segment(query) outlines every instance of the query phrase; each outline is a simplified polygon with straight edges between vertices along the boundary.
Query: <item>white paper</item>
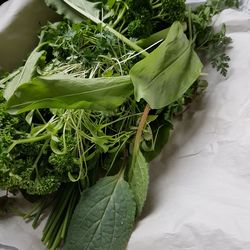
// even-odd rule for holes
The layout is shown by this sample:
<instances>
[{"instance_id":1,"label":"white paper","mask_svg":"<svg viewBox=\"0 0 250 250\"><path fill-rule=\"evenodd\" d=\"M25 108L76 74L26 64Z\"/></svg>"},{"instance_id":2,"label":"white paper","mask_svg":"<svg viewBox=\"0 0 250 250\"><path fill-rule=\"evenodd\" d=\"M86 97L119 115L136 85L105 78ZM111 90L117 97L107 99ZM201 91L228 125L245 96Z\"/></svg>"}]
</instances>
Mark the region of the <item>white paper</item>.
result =
<instances>
[{"instance_id":1,"label":"white paper","mask_svg":"<svg viewBox=\"0 0 250 250\"><path fill-rule=\"evenodd\" d=\"M214 24L218 26L225 22L228 26L229 35L233 40L232 48L227 52L231 58L229 76L225 79L217 75L211 68L207 68L209 87L203 99L194 105L193 109L186 114L184 119L177 124L171 140L162 153L151 165L151 176L149 193L143 216L133 233L128 246L128 250L246 250L250 249L250 153L250 59L250 50L249 15L233 10L226 10L218 18Z\"/></svg>"},{"instance_id":2,"label":"white paper","mask_svg":"<svg viewBox=\"0 0 250 250\"><path fill-rule=\"evenodd\" d=\"M228 33L233 39L232 47L228 52L231 58L229 75L226 79L220 76L208 66L204 71L209 73L208 77L209 87L204 97L195 104L192 109L188 111L182 121L176 123L175 129L170 141L162 153L151 165L151 176L149 194L143 214L136 226L126 250L250 250L250 128L250 30L249 1L245 1L242 6L242 12L233 10L225 10L215 21L215 27L219 27L222 23L226 23L228 27ZM0 221L0 250L10 249L5 245L14 247L20 250L40 250L44 249L40 241L42 227L37 231L33 230L30 224L23 222L21 218L15 217L5 219ZM6 35L5 31L8 30L8 37L16 36L17 41L22 40L22 35L17 29L14 33L6 25L0 36L0 48L1 58L10 58L6 54L2 54L3 48L2 40ZM15 57L15 51L9 52L13 59L13 64L17 63L19 59ZM18 13L23 17L19 8ZM19 49L23 48L21 43Z\"/></svg>"}]
</instances>

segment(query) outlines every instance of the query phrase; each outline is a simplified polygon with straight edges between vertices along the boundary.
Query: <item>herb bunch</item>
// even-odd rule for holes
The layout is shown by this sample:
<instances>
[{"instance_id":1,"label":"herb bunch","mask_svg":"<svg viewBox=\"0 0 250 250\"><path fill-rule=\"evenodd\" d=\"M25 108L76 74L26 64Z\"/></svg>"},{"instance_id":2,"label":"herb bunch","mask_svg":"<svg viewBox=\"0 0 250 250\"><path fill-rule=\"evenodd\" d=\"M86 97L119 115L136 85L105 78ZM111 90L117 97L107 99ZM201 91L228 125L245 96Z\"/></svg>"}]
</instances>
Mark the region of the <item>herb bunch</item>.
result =
<instances>
[{"instance_id":1,"label":"herb bunch","mask_svg":"<svg viewBox=\"0 0 250 250\"><path fill-rule=\"evenodd\" d=\"M225 26L217 33L212 28L212 17L226 7L237 6L237 1L210 1L193 11L187 9L184 0L144 0L106 1L46 0L47 4L53 7L68 19L57 23L50 23L42 28L39 45L31 54L22 68L4 78L1 82L5 89L1 96L0 119L1 124L0 159L0 188L14 193L20 190L27 199L37 201L33 210L26 214L25 219L32 219L34 228L38 225L49 205L53 207L43 232L42 242L50 249L56 249L64 243L64 249L124 249L132 229L135 217L140 215L146 198L149 179L148 172L148 162L157 156L167 142L173 127L173 119L185 112L191 102L202 94L207 83L200 79L202 64L196 52L211 63L221 74L227 75L229 57L224 53L231 40L225 36Z\"/></svg>"}]
</instances>

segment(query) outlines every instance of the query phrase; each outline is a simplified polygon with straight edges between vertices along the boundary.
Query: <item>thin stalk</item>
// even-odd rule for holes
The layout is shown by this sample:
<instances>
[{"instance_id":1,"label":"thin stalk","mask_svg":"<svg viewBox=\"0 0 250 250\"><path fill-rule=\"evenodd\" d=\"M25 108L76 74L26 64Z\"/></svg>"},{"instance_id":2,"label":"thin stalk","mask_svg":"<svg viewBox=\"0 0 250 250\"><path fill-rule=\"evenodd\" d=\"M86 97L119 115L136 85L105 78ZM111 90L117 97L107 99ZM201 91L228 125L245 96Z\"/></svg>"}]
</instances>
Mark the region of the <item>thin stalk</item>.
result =
<instances>
[{"instance_id":1,"label":"thin stalk","mask_svg":"<svg viewBox=\"0 0 250 250\"><path fill-rule=\"evenodd\" d=\"M52 242L50 243L49 250L56 250L60 243L62 239L61 238L61 234L63 230L63 226L61 225L55 238L53 241L53 245Z\"/></svg>"},{"instance_id":2,"label":"thin stalk","mask_svg":"<svg viewBox=\"0 0 250 250\"><path fill-rule=\"evenodd\" d=\"M152 8L155 9L162 7L162 3L160 3L153 5Z\"/></svg>"},{"instance_id":3,"label":"thin stalk","mask_svg":"<svg viewBox=\"0 0 250 250\"><path fill-rule=\"evenodd\" d=\"M133 151L133 155L136 155L138 152L140 146L141 138L143 131L147 120L148 114L149 116L149 111L151 110L150 106L147 104L142 115L137 131L135 139Z\"/></svg>"},{"instance_id":4,"label":"thin stalk","mask_svg":"<svg viewBox=\"0 0 250 250\"><path fill-rule=\"evenodd\" d=\"M35 137L23 139L18 140L14 141L13 142L9 148L8 149L7 153L11 153L10 152L15 146L19 144L30 143L38 142L44 140L45 140L51 137L51 134L47 134L42 136L36 137Z\"/></svg>"},{"instance_id":5,"label":"thin stalk","mask_svg":"<svg viewBox=\"0 0 250 250\"><path fill-rule=\"evenodd\" d=\"M118 155L123 147L128 140L129 138L128 136L122 143L116 152L114 157L112 161L106 174L107 177L112 168Z\"/></svg>"},{"instance_id":6,"label":"thin stalk","mask_svg":"<svg viewBox=\"0 0 250 250\"><path fill-rule=\"evenodd\" d=\"M67 229L70 222L70 219L73 213L78 200L79 195L78 190L74 190L73 193L69 206L64 224L63 225L63 229L61 233L61 238L64 239L66 235Z\"/></svg>"},{"instance_id":7,"label":"thin stalk","mask_svg":"<svg viewBox=\"0 0 250 250\"><path fill-rule=\"evenodd\" d=\"M112 26L114 29L116 25L122 20L127 8L125 5L122 10L119 14L117 18L113 24Z\"/></svg>"},{"instance_id":8,"label":"thin stalk","mask_svg":"<svg viewBox=\"0 0 250 250\"><path fill-rule=\"evenodd\" d=\"M46 199L43 199L42 203L35 215L35 217L32 224L32 227L35 228L38 226L38 222L44 210L48 205L48 204Z\"/></svg>"},{"instance_id":9,"label":"thin stalk","mask_svg":"<svg viewBox=\"0 0 250 250\"><path fill-rule=\"evenodd\" d=\"M49 248L50 250L54 250L57 249L60 244L61 241L65 238L68 226L75 207L78 199L78 190L76 190L75 186L72 186L72 190L70 190L71 195L68 204L69 204L65 210L63 211L66 212L66 213L61 222L60 225L58 223L57 227L56 234L55 233L51 239L49 239Z\"/></svg>"},{"instance_id":10,"label":"thin stalk","mask_svg":"<svg viewBox=\"0 0 250 250\"><path fill-rule=\"evenodd\" d=\"M52 211L51 216L48 220L48 222L45 227L43 233L42 241L44 242L48 242L51 237L51 235L59 220L60 220L60 216L61 216L66 206L69 199L70 199L72 188L71 188L65 193L63 192L60 197L59 200L55 206L55 209Z\"/></svg>"},{"instance_id":11,"label":"thin stalk","mask_svg":"<svg viewBox=\"0 0 250 250\"><path fill-rule=\"evenodd\" d=\"M129 174L129 177L131 177L131 174L133 169L135 165L137 154L138 154L141 142L141 139L144 128L150 111L151 109L149 105L150 104L147 104L144 109L144 111L141 117L140 123L139 123L135 139L133 150L131 166Z\"/></svg>"},{"instance_id":12,"label":"thin stalk","mask_svg":"<svg viewBox=\"0 0 250 250\"><path fill-rule=\"evenodd\" d=\"M30 211L23 216L23 219L26 220L31 219L31 217L34 217L39 209L40 207L40 205L41 207L43 203L44 202L40 201L34 205Z\"/></svg>"},{"instance_id":13,"label":"thin stalk","mask_svg":"<svg viewBox=\"0 0 250 250\"><path fill-rule=\"evenodd\" d=\"M33 170L35 169L37 177L38 178L39 178L39 174L38 170L37 165L43 154L49 142L48 138L43 145L38 155L35 160L34 164L33 162L32 168Z\"/></svg>"},{"instance_id":14,"label":"thin stalk","mask_svg":"<svg viewBox=\"0 0 250 250\"><path fill-rule=\"evenodd\" d=\"M192 26L191 11L191 7L189 7L188 14L188 19L189 33L189 40L192 41L193 41L193 31Z\"/></svg>"}]
</instances>

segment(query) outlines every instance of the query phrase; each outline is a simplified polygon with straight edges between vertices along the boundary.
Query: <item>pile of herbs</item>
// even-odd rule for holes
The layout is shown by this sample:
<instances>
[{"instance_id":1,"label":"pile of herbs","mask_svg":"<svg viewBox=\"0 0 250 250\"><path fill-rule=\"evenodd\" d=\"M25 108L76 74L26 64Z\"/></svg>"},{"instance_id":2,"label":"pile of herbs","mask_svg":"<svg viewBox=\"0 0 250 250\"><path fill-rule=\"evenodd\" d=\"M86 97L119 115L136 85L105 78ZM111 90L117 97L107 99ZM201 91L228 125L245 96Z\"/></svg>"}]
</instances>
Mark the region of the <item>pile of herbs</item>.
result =
<instances>
[{"instance_id":1,"label":"pile of herbs","mask_svg":"<svg viewBox=\"0 0 250 250\"><path fill-rule=\"evenodd\" d=\"M26 199L35 203L32 210L25 214L24 219L33 221L33 227L38 226L44 214L49 208L50 214L43 232L42 240L48 249L86 249L119 250L125 248L131 234L135 219L140 215L146 198L149 179L148 163L159 154L168 140L175 117L182 114L197 96L201 95L207 84L201 79L203 63L209 62L223 75L227 74L229 58L225 52L231 41L225 34L225 25L218 33L212 29L212 17L227 7L237 7L238 1L225 1L211 0L194 10L189 9L183 0L102 0L98 1L60 0L46 0L45 2L65 18L62 22L50 23L42 28L38 45L29 56L24 66L12 73L2 77L0 99L0 188L6 191L6 196L1 198L5 210L8 203L7 194L21 192Z\"/></svg>"}]
</instances>

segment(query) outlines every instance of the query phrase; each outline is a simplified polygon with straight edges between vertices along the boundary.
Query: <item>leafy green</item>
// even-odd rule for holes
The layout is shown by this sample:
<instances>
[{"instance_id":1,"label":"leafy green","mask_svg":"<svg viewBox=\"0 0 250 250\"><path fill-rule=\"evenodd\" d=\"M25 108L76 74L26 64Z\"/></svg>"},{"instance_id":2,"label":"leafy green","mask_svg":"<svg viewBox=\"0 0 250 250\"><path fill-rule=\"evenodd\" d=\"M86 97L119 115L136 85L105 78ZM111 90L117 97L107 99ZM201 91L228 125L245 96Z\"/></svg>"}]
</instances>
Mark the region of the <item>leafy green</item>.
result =
<instances>
[{"instance_id":1,"label":"leafy green","mask_svg":"<svg viewBox=\"0 0 250 250\"><path fill-rule=\"evenodd\" d=\"M70 225L64 248L66 250L76 249L74 250L117 250L124 249L131 233L135 216L135 208L136 208L132 193L129 188L128 183L124 181L122 176L113 176L111 177L106 177L97 182L97 184L83 192L73 215Z\"/></svg>"},{"instance_id":2,"label":"leafy green","mask_svg":"<svg viewBox=\"0 0 250 250\"><path fill-rule=\"evenodd\" d=\"M136 155L136 159L134 167L132 168L131 175L129 183L134 195L137 206L137 215L140 215L141 212L145 202L147 195L149 181L148 164L145 159L142 153L139 151L137 157Z\"/></svg>"},{"instance_id":3,"label":"leafy green","mask_svg":"<svg viewBox=\"0 0 250 250\"><path fill-rule=\"evenodd\" d=\"M176 21L178 21L182 22L185 20L185 16L186 10L185 0L174 0L176 1L170 0L163 0L162 3L162 11L161 18L169 24L171 24L170 25Z\"/></svg>"},{"instance_id":4,"label":"leafy green","mask_svg":"<svg viewBox=\"0 0 250 250\"><path fill-rule=\"evenodd\" d=\"M152 29L150 21L146 17L142 17L144 18L136 19L134 20L129 23L128 28L128 34L130 37L134 37L141 38L147 37L152 33Z\"/></svg>"},{"instance_id":5,"label":"leafy green","mask_svg":"<svg viewBox=\"0 0 250 250\"><path fill-rule=\"evenodd\" d=\"M231 42L232 42L231 38L226 36L226 28L223 24L219 32L216 32L212 26L212 17L220 12L224 9L230 7L230 8L239 6L239 0L210 0L205 3L197 8L194 12L188 14L192 24L189 28L189 35L195 37L196 50L204 61L205 62L210 62L214 68L225 77L228 71L230 58L226 54L226 50Z\"/></svg>"},{"instance_id":6,"label":"leafy green","mask_svg":"<svg viewBox=\"0 0 250 250\"><path fill-rule=\"evenodd\" d=\"M101 12L99 7L98 9L98 4L99 6L101 2L100 1L96 1L80 0L64 0L62 1L71 6L72 3L75 9L76 7L89 14L94 17L99 18L100 18L100 14Z\"/></svg>"},{"instance_id":7,"label":"leafy green","mask_svg":"<svg viewBox=\"0 0 250 250\"><path fill-rule=\"evenodd\" d=\"M44 55L45 51L38 51L39 47L33 51L27 60L22 70L9 82L8 83L6 88L4 92L4 98L8 100L13 94L18 87L24 83L25 83L31 80L36 74L36 67L39 61L43 55Z\"/></svg>"},{"instance_id":8,"label":"leafy green","mask_svg":"<svg viewBox=\"0 0 250 250\"><path fill-rule=\"evenodd\" d=\"M130 72L130 75L134 85L135 98L138 102L142 97L149 104L152 109L158 109L166 106L180 98L200 75L202 67L202 65L199 58L193 50L192 45L183 32L182 26L179 22L175 22L172 26L165 41L147 57L133 66Z\"/></svg>"},{"instance_id":9,"label":"leafy green","mask_svg":"<svg viewBox=\"0 0 250 250\"><path fill-rule=\"evenodd\" d=\"M71 20L74 22L80 22L82 21L82 17L75 11L72 9L68 7L68 5L61 0L45 0L45 2L48 6L52 8L60 15L62 15Z\"/></svg>"},{"instance_id":10,"label":"leafy green","mask_svg":"<svg viewBox=\"0 0 250 250\"><path fill-rule=\"evenodd\" d=\"M166 38L168 33L170 29L171 28L167 28L153 34L146 38L142 39L141 39L137 41L136 42L137 45L143 48L147 48L156 43L158 43Z\"/></svg>"},{"instance_id":11,"label":"leafy green","mask_svg":"<svg viewBox=\"0 0 250 250\"><path fill-rule=\"evenodd\" d=\"M48 249L55 250L64 242L72 214L74 213L65 247L67 249L119 250L124 249L132 229L136 213L140 214L146 199L149 179L148 172L148 162L158 155L169 138L175 116L180 116L203 90L206 85L199 78L202 65L195 51L213 64L222 74L226 74L229 59L224 52L231 40L226 36L224 26L217 34L211 27L212 16L220 12L223 7L236 4L234 0L210 0L194 11L185 9L184 0L126 0L122 1L108 0L46 0L47 3L73 22L65 20L43 27L38 48L32 53L25 66L12 74L6 74L0 85L9 84L6 95L10 112L20 115L12 116L6 112L6 103L1 99L0 114L0 188L13 192L19 190L30 200L39 199L38 205L24 218L33 220L33 226L37 226L49 204L53 207L43 232L42 240ZM26 73L24 78L13 78L22 70Z\"/></svg>"},{"instance_id":12,"label":"leafy green","mask_svg":"<svg viewBox=\"0 0 250 250\"><path fill-rule=\"evenodd\" d=\"M20 86L9 100L7 104L9 112L13 114L20 113L39 108L61 108L74 109L85 108L95 110L111 110L121 105L132 93L132 85L129 77L125 76L104 78L77 78L64 75L52 75L45 77L38 77L27 83Z\"/></svg>"}]
</instances>

